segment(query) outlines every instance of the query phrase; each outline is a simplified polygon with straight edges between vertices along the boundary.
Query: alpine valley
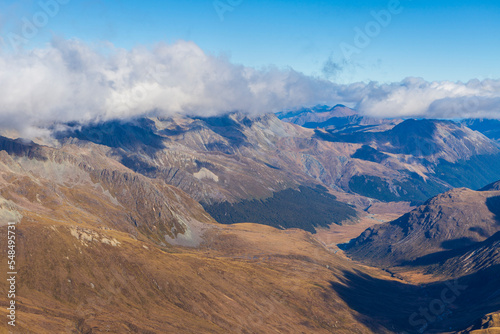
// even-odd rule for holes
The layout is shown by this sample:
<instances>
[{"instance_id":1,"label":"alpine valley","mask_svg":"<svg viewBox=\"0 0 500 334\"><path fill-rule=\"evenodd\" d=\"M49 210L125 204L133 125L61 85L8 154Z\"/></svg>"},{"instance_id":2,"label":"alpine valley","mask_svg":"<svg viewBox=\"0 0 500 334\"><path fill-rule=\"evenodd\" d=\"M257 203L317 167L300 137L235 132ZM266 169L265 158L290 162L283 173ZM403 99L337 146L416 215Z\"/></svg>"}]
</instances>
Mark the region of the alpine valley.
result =
<instances>
[{"instance_id":1,"label":"alpine valley","mask_svg":"<svg viewBox=\"0 0 500 334\"><path fill-rule=\"evenodd\" d=\"M85 124L58 124L50 127L51 137L26 140L6 130L0 138L0 227L2 236L7 235L7 222L16 222L18 286L17 294L18 333L470 333L479 334L500 333L500 292L498 282L500 271L500 123L496 120L379 119L364 116L345 106L340 104L258 115L231 113L214 117L153 117ZM6 318L8 304L1 299L0 316ZM9 287L3 279L0 294L7 295ZM1 247L2 257L7 258L7 247ZM0 267L8 272L5 260Z\"/></svg>"}]
</instances>

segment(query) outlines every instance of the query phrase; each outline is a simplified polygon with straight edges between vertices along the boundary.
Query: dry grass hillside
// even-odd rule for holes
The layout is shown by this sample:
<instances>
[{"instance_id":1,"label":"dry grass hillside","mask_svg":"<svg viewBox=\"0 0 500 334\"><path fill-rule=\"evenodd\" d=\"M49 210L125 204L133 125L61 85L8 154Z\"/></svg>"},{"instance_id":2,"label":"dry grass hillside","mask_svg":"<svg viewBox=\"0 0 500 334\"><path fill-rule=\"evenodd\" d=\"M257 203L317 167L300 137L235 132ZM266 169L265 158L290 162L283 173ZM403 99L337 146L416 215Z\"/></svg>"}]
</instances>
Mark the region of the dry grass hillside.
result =
<instances>
[{"instance_id":1,"label":"dry grass hillside","mask_svg":"<svg viewBox=\"0 0 500 334\"><path fill-rule=\"evenodd\" d=\"M381 273L354 266L346 260L328 252L303 231L281 231L261 226L245 225L212 229L203 245L195 249L169 245L161 247L144 237L93 224L82 217L79 223L62 221L24 212L24 217L18 227L18 329L19 333L252 333L355 333L390 332L382 326L374 324L369 318L351 310L346 303L330 286L332 281L340 284L346 273L355 274L355 269L381 277ZM6 285L2 284L0 294L5 295ZM5 306L2 302L2 312L5 316Z\"/></svg>"},{"instance_id":2,"label":"dry grass hillside","mask_svg":"<svg viewBox=\"0 0 500 334\"><path fill-rule=\"evenodd\" d=\"M110 147L84 142L69 143L58 149L5 140L0 143L0 235L6 236L6 221L17 221L18 317L17 333L325 333L417 333L420 327L411 322L412 314L433 301L446 283L439 280L424 286L392 277L388 272L355 263L329 245L330 236L316 236L297 229L281 230L254 224L220 225L186 192L158 178L150 178L133 171L116 160ZM498 297L485 302L495 286L496 269L492 268L489 281L477 276L465 277L470 288L456 304L456 309L447 319L427 324L436 333L468 328L485 315L498 311ZM355 232L348 225L345 230L329 231L341 239ZM0 317L5 319L7 301L3 296L0 301ZM1 257L6 258L6 237L0 240ZM6 296L7 282L0 283L0 295ZM6 332L6 322L0 322L0 331ZM0 268L7 272L3 261Z\"/></svg>"},{"instance_id":3,"label":"dry grass hillside","mask_svg":"<svg viewBox=\"0 0 500 334\"><path fill-rule=\"evenodd\" d=\"M216 224L200 205L181 190L157 180L135 173L108 156L109 149L95 144L67 145L60 149L26 145L18 142L8 142L10 154L0 151L0 214L2 218L1 235L6 235L6 221L17 221L18 313L17 332L22 333L269 333L275 332L290 333L371 333L374 329L389 333L382 325L373 324L368 317L351 310L329 285L356 267L346 259L333 255L303 230L283 231L263 226L250 224L223 226ZM5 319L7 300L2 297L0 315ZM6 257L6 239L1 239L2 258ZM7 285L4 281L0 286L0 294L6 297ZM384 275L374 269L373 275Z\"/></svg>"}]
</instances>

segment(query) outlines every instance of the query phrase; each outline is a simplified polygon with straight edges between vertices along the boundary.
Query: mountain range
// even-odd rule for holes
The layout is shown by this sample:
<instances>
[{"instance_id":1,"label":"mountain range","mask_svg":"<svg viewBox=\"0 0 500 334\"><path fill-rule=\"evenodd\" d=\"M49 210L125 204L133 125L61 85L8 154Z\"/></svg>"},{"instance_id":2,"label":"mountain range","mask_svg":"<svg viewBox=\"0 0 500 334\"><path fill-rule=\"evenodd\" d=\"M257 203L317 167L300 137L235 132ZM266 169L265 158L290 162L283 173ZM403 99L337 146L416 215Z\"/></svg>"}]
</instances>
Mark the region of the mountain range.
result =
<instances>
[{"instance_id":1,"label":"mountain range","mask_svg":"<svg viewBox=\"0 0 500 334\"><path fill-rule=\"evenodd\" d=\"M53 126L51 139L24 140L4 133L0 140L0 226L4 234L7 221L18 221L19 303L19 329L27 333L96 333L101 332L174 333L424 333L488 333L497 328L500 299L498 288L500 217L500 151L494 120L379 119L363 116L345 106L338 104L256 116L234 113L213 117L154 117L86 124L70 123ZM431 318L420 315L419 309L433 303L448 286L458 286L456 301ZM0 300L2 317L6 315L5 302ZM337 247L348 234L353 240ZM0 294L6 294L7 286L2 284Z\"/></svg>"}]
</instances>

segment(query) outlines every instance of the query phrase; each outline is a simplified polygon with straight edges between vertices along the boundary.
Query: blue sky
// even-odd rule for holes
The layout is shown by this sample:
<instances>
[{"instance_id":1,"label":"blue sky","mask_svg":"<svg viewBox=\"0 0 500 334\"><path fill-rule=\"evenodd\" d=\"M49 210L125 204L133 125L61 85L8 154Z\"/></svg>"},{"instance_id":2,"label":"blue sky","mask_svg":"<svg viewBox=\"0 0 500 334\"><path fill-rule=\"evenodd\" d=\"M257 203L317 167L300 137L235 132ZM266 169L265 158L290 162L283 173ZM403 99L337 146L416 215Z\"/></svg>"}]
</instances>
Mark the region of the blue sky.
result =
<instances>
[{"instance_id":1,"label":"blue sky","mask_svg":"<svg viewBox=\"0 0 500 334\"><path fill-rule=\"evenodd\" d=\"M16 129L29 139L45 127L58 122L88 122L158 115L216 115L234 111L258 114L288 110L320 104L346 104L363 114L376 117L477 118L500 118L500 67L498 63L500 52L500 4L499 0L477 1L382 0L276 1L250 0L133 1L89 0L1 0L0 5L0 128Z\"/></svg>"},{"instance_id":2,"label":"blue sky","mask_svg":"<svg viewBox=\"0 0 500 334\"><path fill-rule=\"evenodd\" d=\"M345 83L372 80L382 82L398 81L409 76L422 77L426 80L468 81L473 78L500 78L499 56L500 52L500 1L455 1L401 0L402 13L391 15L391 22L370 39L370 44L346 60L340 48L342 42L353 46L356 26L364 31L367 23L374 20L370 13L388 9L389 1L334 0L328 1L295 1L223 0L218 3L233 9L224 11L222 20L212 0L158 1L65 0L66 4L61 4L58 12L26 43L25 48L39 47L49 42L54 35L65 38L76 38L95 45L105 41L127 49L140 45L152 45L159 42L172 43L180 39L193 41L209 54L227 54L232 62L260 68L271 64L280 67L291 67L308 75L326 76L334 82ZM4 1L0 5L0 23L4 41L8 33L20 34L25 18L32 22L34 15L42 10L39 3L50 3L57 0L27 1ZM324 65L330 59L337 71L324 73Z\"/></svg>"}]
</instances>

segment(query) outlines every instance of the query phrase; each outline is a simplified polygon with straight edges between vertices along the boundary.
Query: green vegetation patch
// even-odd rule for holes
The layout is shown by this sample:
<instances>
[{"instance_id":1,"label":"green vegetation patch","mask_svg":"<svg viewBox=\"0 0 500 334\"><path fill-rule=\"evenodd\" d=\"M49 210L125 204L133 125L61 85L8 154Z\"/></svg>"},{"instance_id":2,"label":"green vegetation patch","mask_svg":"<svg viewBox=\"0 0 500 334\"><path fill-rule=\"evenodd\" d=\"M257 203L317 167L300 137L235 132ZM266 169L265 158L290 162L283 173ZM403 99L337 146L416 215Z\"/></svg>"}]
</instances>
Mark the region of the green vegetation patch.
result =
<instances>
[{"instance_id":1,"label":"green vegetation patch","mask_svg":"<svg viewBox=\"0 0 500 334\"><path fill-rule=\"evenodd\" d=\"M326 227L333 223L339 224L343 221L358 216L353 207L347 204L337 201L335 196L328 193L326 188L318 185L316 188L301 186L297 189L288 189L274 193L272 197L260 200L247 200L237 203L224 202L212 205L207 205L202 203L206 211L210 213L219 223L228 224L249 222L261 224L283 229L294 228L302 229L309 232L314 233L316 227Z\"/></svg>"},{"instance_id":2,"label":"green vegetation patch","mask_svg":"<svg viewBox=\"0 0 500 334\"><path fill-rule=\"evenodd\" d=\"M392 186L385 180L379 177L373 176L355 176L350 180L349 187L354 192L364 196L377 199L385 202L400 201L408 201L415 205L421 204L431 197L448 190L447 187L434 181L430 180L425 181L418 175L414 173L410 173L405 181L393 181Z\"/></svg>"},{"instance_id":3,"label":"green vegetation patch","mask_svg":"<svg viewBox=\"0 0 500 334\"><path fill-rule=\"evenodd\" d=\"M472 189L479 189L487 185L500 179L500 155L477 155L468 160L463 160L453 163L448 162L444 160L440 161L435 170L436 176L450 184L453 187L466 187Z\"/></svg>"},{"instance_id":4,"label":"green vegetation patch","mask_svg":"<svg viewBox=\"0 0 500 334\"><path fill-rule=\"evenodd\" d=\"M388 155L375 149L372 147L367 145L363 145L362 147L355 152L352 156L352 158L360 159L362 160L380 163L389 157Z\"/></svg>"}]
</instances>

